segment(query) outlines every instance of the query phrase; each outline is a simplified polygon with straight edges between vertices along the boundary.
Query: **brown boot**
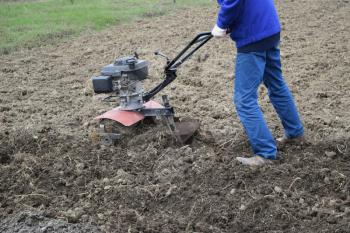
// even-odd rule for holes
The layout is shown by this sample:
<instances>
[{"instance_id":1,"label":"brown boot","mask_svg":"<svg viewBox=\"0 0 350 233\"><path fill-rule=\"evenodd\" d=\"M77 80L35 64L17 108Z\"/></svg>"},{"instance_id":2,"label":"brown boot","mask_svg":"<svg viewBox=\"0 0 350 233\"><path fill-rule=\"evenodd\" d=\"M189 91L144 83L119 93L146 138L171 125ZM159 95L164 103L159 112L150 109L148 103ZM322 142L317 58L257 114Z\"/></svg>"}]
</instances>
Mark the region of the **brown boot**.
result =
<instances>
[{"instance_id":1,"label":"brown boot","mask_svg":"<svg viewBox=\"0 0 350 233\"><path fill-rule=\"evenodd\" d=\"M236 157L236 158L242 165L253 166L262 166L268 164L272 164L272 160L263 158L264 157L258 156L257 155L249 158L240 157Z\"/></svg>"}]
</instances>

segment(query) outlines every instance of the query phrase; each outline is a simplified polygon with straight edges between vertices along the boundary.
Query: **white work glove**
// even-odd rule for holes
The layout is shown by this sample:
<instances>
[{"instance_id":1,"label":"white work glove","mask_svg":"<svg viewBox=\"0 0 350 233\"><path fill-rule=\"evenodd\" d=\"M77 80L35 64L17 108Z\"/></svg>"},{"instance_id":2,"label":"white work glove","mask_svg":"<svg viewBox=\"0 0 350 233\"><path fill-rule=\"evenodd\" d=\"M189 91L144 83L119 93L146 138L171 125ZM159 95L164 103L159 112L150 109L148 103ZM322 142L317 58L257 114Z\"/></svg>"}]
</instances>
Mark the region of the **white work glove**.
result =
<instances>
[{"instance_id":1,"label":"white work glove","mask_svg":"<svg viewBox=\"0 0 350 233\"><path fill-rule=\"evenodd\" d=\"M221 38L226 36L227 34L227 30L225 29L223 29L219 27L216 25L215 25L211 32L214 37L216 37Z\"/></svg>"}]
</instances>

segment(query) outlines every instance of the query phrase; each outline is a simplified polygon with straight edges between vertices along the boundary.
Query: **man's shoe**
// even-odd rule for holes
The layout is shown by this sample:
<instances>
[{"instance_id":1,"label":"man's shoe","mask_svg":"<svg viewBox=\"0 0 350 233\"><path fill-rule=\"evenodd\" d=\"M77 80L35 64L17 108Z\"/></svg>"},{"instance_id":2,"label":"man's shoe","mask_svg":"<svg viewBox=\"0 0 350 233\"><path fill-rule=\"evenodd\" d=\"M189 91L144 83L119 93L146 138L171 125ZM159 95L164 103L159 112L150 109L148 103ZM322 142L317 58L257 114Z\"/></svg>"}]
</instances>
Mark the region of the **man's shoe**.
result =
<instances>
[{"instance_id":1,"label":"man's shoe","mask_svg":"<svg viewBox=\"0 0 350 233\"><path fill-rule=\"evenodd\" d=\"M288 137L284 135L283 137L276 139L277 147L278 149L282 149L283 148L287 145L303 145L307 144L307 142L304 135L299 136L294 138L288 138Z\"/></svg>"},{"instance_id":2,"label":"man's shoe","mask_svg":"<svg viewBox=\"0 0 350 233\"><path fill-rule=\"evenodd\" d=\"M263 158L264 157L258 156L257 155L249 158L240 157L236 157L236 158L242 165L253 166L260 166L268 164L272 164L272 160Z\"/></svg>"}]
</instances>

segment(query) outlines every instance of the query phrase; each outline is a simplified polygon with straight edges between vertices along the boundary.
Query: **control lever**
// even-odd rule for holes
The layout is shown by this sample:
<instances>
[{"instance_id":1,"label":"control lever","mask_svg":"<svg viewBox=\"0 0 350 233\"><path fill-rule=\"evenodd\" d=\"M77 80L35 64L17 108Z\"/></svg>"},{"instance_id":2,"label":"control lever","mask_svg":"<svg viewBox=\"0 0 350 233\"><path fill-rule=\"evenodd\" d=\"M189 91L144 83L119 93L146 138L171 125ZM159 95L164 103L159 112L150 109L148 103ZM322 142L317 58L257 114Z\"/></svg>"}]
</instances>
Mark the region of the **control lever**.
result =
<instances>
[{"instance_id":1,"label":"control lever","mask_svg":"<svg viewBox=\"0 0 350 233\"><path fill-rule=\"evenodd\" d=\"M170 58L158 50L159 51L155 51L154 53L156 56L160 56L166 59L167 64L169 64L170 60Z\"/></svg>"}]
</instances>

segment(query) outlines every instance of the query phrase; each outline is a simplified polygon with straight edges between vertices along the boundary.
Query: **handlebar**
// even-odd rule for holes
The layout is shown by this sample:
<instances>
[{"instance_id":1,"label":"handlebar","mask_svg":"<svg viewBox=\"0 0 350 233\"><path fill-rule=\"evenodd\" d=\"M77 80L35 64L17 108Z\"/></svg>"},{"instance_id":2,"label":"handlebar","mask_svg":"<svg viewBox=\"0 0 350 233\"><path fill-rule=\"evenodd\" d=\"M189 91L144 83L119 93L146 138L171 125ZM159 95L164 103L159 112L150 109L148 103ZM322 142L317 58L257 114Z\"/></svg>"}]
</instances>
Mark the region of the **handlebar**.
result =
<instances>
[{"instance_id":1,"label":"handlebar","mask_svg":"<svg viewBox=\"0 0 350 233\"><path fill-rule=\"evenodd\" d=\"M197 35L172 61L171 60L165 68L166 71L169 70L175 69L185 62L188 59L200 48L206 43L213 37L211 33L212 32L202 32ZM197 45L196 44L198 45L188 52L188 51L193 45Z\"/></svg>"},{"instance_id":2,"label":"handlebar","mask_svg":"<svg viewBox=\"0 0 350 233\"><path fill-rule=\"evenodd\" d=\"M187 60L200 48L205 44L213 37L211 33L212 32L202 32L197 35L176 57L172 60L167 62L167 65L164 70L165 74L165 79L159 84L151 90L143 95L143 99L146 103L148 101L159 92L177 78L176 72L177 68Z\"/></svg>"}]
</instances>

